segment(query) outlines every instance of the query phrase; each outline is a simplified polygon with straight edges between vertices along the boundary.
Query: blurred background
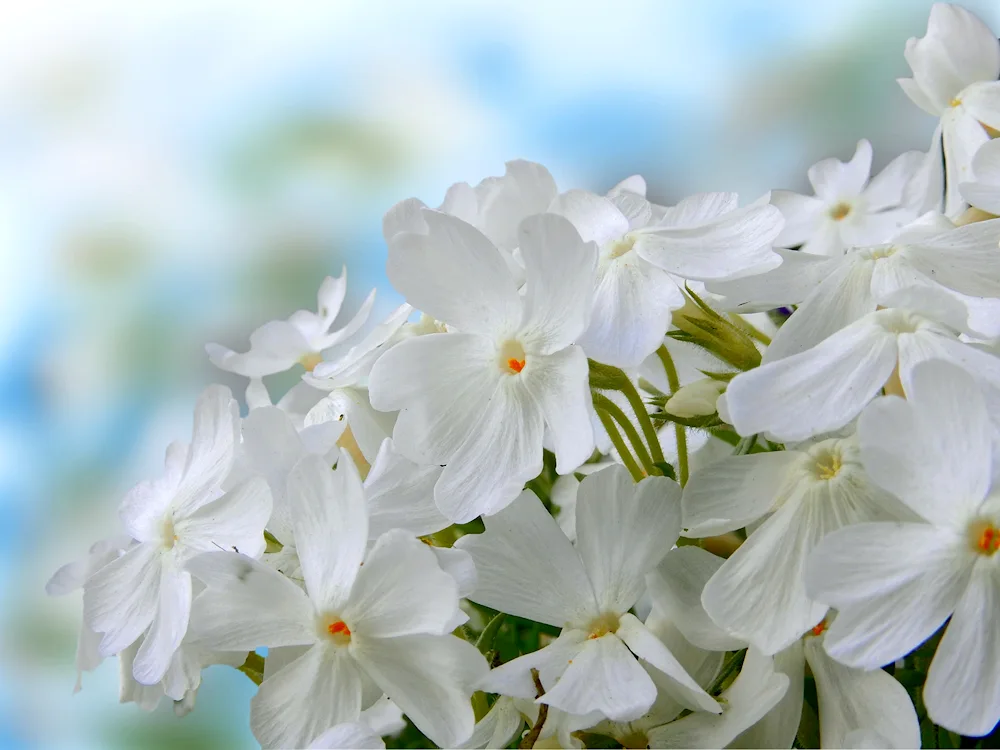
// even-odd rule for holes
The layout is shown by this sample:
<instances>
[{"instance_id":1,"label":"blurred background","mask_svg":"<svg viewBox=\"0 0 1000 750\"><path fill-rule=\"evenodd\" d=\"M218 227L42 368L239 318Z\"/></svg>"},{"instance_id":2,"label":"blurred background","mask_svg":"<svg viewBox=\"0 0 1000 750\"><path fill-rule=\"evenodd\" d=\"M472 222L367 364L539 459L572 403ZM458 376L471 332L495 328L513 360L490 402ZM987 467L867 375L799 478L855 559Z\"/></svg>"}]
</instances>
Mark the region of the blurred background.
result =
<instances>
[{"instance_id":1,"label":"blurred background","mask_svg":"<svg viewBox=\"0 0 1000 750\"><path fill-rule=\"evenodd\" d=\"M115 532L117 503L135 481L158 474L167 442L188 436L196 394L209 382L226 382L241 397L244 383L211 369L202 345L213 340L243 351L251 329L314 303L322 276L349 268L351 312L372 286L380 290L373 321L400 301L385 282L381 216L396 201L413 195L437 206L449 184L503 173L505 159L524 157L547 164L561 186L603 191L630 174L642 172L660 203L704 190L736 190L752 199L777 186L808 192L805 170L822 157L850 158L859 137L873 141L877 169L903 150L927 147L935 122L908 101L893 79L909 74L902 55L905 39L924 34L930 3L919 0L796 2L729 0L577 2L220 2L7 2L0 31L0 727L0 747L254 747L247 725L251 681L230 668L209 668L193 714L178 720L166 701L152 716L117 702L117 662L109 659L72 695L80 596L46 599L44 582L60 564L82 556L93 541ZM964 4L1000 31L1000 5L972 0Z\"/></svg>"}]
</instances>

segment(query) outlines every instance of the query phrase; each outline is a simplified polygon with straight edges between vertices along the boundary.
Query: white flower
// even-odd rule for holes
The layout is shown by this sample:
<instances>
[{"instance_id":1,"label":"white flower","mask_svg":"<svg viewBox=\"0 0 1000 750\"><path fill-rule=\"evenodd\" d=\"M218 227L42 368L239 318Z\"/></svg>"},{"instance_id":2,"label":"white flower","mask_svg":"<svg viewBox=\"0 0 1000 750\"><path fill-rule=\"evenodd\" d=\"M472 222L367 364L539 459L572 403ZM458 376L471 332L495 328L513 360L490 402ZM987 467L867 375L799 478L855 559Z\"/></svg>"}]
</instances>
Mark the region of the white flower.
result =
<instances>
[{"instance_id":1,"label":"white flower","mask_svg":"<svg viewBox=\"0 0 1000 750\"><path fill-rule=\"evenodd\" d=\"M289 476L289 496L296 547L305 584L304 590L271 568L239 554L217 552L197 557L190 567L209 587L195 601L191 624L200 643L227 650L301 646L308 647L299 657L265 679L251 705L251 729L265 747L301 747L338 723L357 721L362 709L384 691L437 745L453 746L471 734L474 724L468 685L481 678L486 663L474 647L447 633L457 616L459 601L456 582L442 571L428 547L399 529L383 534L367 554L369 525L361 480L349 457L343 453L334 472L317 456L305 456Z\"/></svg>"},{"instance_id":2,"label":"white flower","mask_svg":"<svg viewBox=\"0 0 1000 750\"><path fill-rule=\"evenodd\" d=\"M973 158L972 165L972 179L959 185L962 197L976 208L994 215L1000 215L1000 140L991 140L980 147Z\"/></svg>"},{"instance_id":3,"label":"white flower","mask_svg":"<svg viewBox=\"0 0 1000 750\"><path fill-rule=\"evenodd\" d=\"M715 414L717 410L716 403L720 394L726 390L727 382L708 377L700 379L683 386L670 397L664 406L664 411L682 418L688 418Z\"/></svg>"},{"instance_id":4,"label":"white flower","mask_svg":"<svg viewBox=\"0 0 1000 750\"><path fill-rule=\"evenodd\" d=\"M501 177L487 177L474 188L466 183L456 183L450 187L438 211L457 217L481 231L499 250L511 274L519 283L523 282L524 269L518 254L518 226L525 217L547 211L557 193L555 181L543 165L524 160L513 160L506 163L505 175ZM388 211L383 219L383 234L388 245L401 232L427 233L422 211L427 205L413 197L399 203Z\"/></svg>"},{"instance_id":5,"label":"white flower","mask_svg":"<svg viewBox=\"0 0 1000 750\"><path fill-rule=\"evenodd\" d=\"M285 320L270 321L250 334L250 350L245 353L237 353L218 344L207 344L206 349L213 364L221 369L248 377L257 378L287 370L299 363L309 372L323 360L323 352L353 335L365 324L374 300L374 290L370 293L353 318L338 330L331 330L341 310L347 287L347 276L345 267L339 277L326 277L319 290L317 301L317 313L301 309Z\"/></svg>"},{"instance_id":6,"label":"white flower","mask_svg":"<svg viewBox=\"0 0 1000 750\"><path fill-rule=\"evenodd\" d=\"M765 364L806 350L840 329L882 306L893 306L901 291L937 298L965 309L955 322L966 330L988 337L1000 336L1000 301L986 297L1000 297L1000 220L978 222L957 228L942 215L930 213L897 233L888 244L854 249L839 257L821 260L794 253L785 254L782 267L761 276L711 285L712 291L725 295L724 306L740 310L759 307L755 302L770 305L799 304L798 308L779 330L763 355Z\"/></svg>"},{"instance_id":7,"label":"white flower","mask_svg":"<svg viewBox=\"0 0 1000 750\"><path fill-rule=\"evenodd\" d=\"M826 256L837 256L850 247L878 244L889 239L897 229L916 218L916 210L902 204L904 189L922 160L923 153L913 151L902 154L895 159L877 176L869 181L872 158L871 144L863 139L858 142L854 157L847 164L834 158L825 159L810 167L807 174L816 196L806 196L788 191L772 191L771 202L780 209L786 224L774 243L783 247L801 246L801 251Z\"/></svg>"},{"instance_id":8,"label":"white flower","mask_svg":"<svg viewBox=\"0 0 1000 750\"><path fill-rule=\"evenodd\" d=\"M741 735L733 747L763 748L774 747L790 747L798 731L803 710L804 672L807 663L815 681L819 711L820 747L827 748L858 747L914 748L920 746L920 728L915 709L905 688L892 676L881 670L863 670L844 666L831 658L822 647L829 622L825 620L774 657L775 668L790 679L789 688L780 701L766 716ZM866 737L875 739L874 744L861 744Z\"/></svg>"},{"instance_id":9,"label":"white flower","mask_svg":"<svg viewBox=\"0 0 1000 750\"><path fill-rule=\"evenodd\" d=\"M679 487L665 477L650 477L635 486L623 466L610 466L582 480L576 507L576 546L569 541L535 495L528 490L495 517L486 518L486 533L462 537L456 545L472 554L480 581L470 599L507 613L563 628L559 638L552 644L492 670L482 689L514 697L534 699L537 693L529 669L537 668L546 693L537 701L576 715L597 712L612 720L633 720L647 711L657 697L657 687L636 659L641 658L666 675L674 697L686 707L718 712L718 706L690 676L656 636L629 611L643 593L645 576L660 560L676 539L680 527Z\"/></svg>"},{"instance_id":10,"label":"white flower","mask_svg":"<svg viewBox=\"0 0 1000 750\"><path fill-rule=\"evenodd\" d=\"M933 358L946 359L969 371L987 391L987 401L993 414L1000 414L1000 358L958 340L950 329L910 310L896 308L875 311L834 333L812 348L789 357L768 363L733 378L724 396L729 420L740 435L766 432L783 442L797 441L836 430L849 423L897 372L904 391L909 395L913 369L918 362Z\"/></svg>"},{"instance_id":11,"label":"white flower","mask_svg":"<svg viewBox=\"0 0 1000 750\"><path fill-rule=\"evenodd\" d=\"M133 666L135 680L147 686L162 680L187 630L191 604L191 578L185 565L195 554L216 549L238 549L246 555L259 556L264 548L263 530L271 511L271 497L265 480L256 477L223 494L222 486L232 466L239 425L238 409L227 388L212 385L201 395L196 406L191 446L173 442L167 449L164 476L138 484L121 503L120 518L136 544L88 578L84 591L84 612L87 625L103 635L100 646L101 656L116 654L145 634Z\"/></svg>"},{"instance_id":12,"label":"white flower","mask_svg":"<svg viewBox=\"0 0 1000 750\"><path fill-rule=\"evenodd\" d=\"M82 588L91 575L120 556L132 541L125 536L111 539L98 541L91 547L87 556L81 559L68 563L57 570L46 584L46 593L50 596L63 596ZM77 675L74 693L82 689L82 672L93 671L103 660L103 655L99 652L100 635L91 629L82 617L78 636L75 660Z\"/></svg>"},{"instance_id":13,"label":"white flower","mask_svg":"<svg viewBox=\"0 0 1000 750\"><path fill-rule=\"evenodd\" d=\"M954 219L967 207L959 191L959 184L970 179L972 159L978 148L990 138L984 126L1000 129L1000 45L995 34L974 14L957 5L937 3L931 9L926 35L922 39L909 38L904 53L914 77L897 79L903 90L918 107L940 119L916 189L923 201L922 208L940 210L942 194L944 198L944 213Z\"/></svg>"},{"instance_id":14,"label":"white flower","mask_svg":"<svg viewBox=\"0 0 1000 750\"><path fill-rule=\"evenodd\" d=\"M574 342L587 326L596 252L593 244L583 242L567 220L550 214L530 217L521 223L519 247L526 266L526 295L522 298L496 247L472 226L450 216L423 209L428 234L401 233L391 241L387 274L412 305L460 331L419 336L398 343L376 361L368 381L371 401L376 410L400 412L393 431L394 443L401 453L417 463L447 465L435 487L435 500L445 516L461 523L500 510L515 498L525 482L541 471L543 433L547 427L560 473L569 473L585 461L593 450L587 358Z\"/></svg>"},{"instance_id":15,"label":"white flower","mask_svg":"<svg viewBox=\"0 0 1000 750\"><path fill-rule=\"evenodd\" d=\"M584 240L594 241L600 249L593 310L590 326L580 342L591 358L620 367L634 368L657 349L669 324L671 311L684 305L684 299L672 275L697 280L729 278L770 270L780 262L769 246L780 230L783 218L775 207L758 203L740 209L735 193L714 193L694 195L669 208L653 205L626 183L603 197L577 189L561 194L549 209L570 219Z\"/></svg>"},{"instance_id":16,"label":"white flower","mask_svg":"<svg viewBox=\"0 0 1000 750\"><path fill-rule=\"evenodd\" d=\"M384 695L370 707L362 711L358 721L342 723L331 728L312 741L308 747L312 750L333 750L337 748L348 750L355 748L385 748L382 736L394 734L405 728L406 724L398 707Z\"/></svg>"},{"instance_id":17,"label":"white flower","mask_svg":"<svg viewBox=\"0 0 1000 750\"><path fill-rule=\"evenodd\" d=\"M823 618L828 608L806 596L802 572L806 557L827 533L853 523L894 518L895 505L891 497L870 482L863 469L855 439L829 439L801 449L733 456L694 472L683 493L684 536L695 538L715 536L763 521L709 579L702 594L702 604L713 621L725 631L771 655L783 649ZM659 589L651 584L654 600Z\"/></svg>"},{"instance_id":18,"label":"white flower","mask_svg":"<svg viewBox=\"0 0 1000 750\"><path fill-rule=\"evenodd\" d=\"M1000 496L992 485L994 429L987 416L984 400L972 377L946 362L934 361L915 368L906 401L890 396L873 403L858 422L863 462L872 479L897 496L921 517L921 522L852 525L826 537L807 564L806 581L810 595L840 610L827 634L825 648L832 657L850 666L871 670L907 655L949 621L929 670L922 696L932 721L960 734L975 736L989 733L1000 718L1000 676L994 668L1000 658L1000 555Z\"/></svg>"},{"instance_id":19,"label":"white flower","mask_svg":"<svg viewBox=\"0 0 1000 750\"><path fill-rule=\"evenodd\" d=\"M511 697L500 696L484 717L477 722L473 734L459 747L471 750L482 750L486 748L504 748L509 745L523 725L524 721L520 712Z\"/></svg>"}]
</instances>

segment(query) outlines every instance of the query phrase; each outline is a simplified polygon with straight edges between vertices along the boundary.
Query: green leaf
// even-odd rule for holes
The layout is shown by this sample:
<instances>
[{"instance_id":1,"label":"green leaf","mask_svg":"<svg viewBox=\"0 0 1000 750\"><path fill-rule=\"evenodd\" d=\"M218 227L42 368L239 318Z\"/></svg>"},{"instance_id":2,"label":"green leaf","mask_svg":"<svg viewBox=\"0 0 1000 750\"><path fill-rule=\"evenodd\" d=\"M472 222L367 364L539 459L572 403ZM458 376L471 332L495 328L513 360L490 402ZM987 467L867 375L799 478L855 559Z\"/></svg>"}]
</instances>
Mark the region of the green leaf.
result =
<instances>
[{"instance_id":1,"label":"green leaf","mask_svg":"<svg viewBox=\"0 0 1000 750\"><path fill-rule=\"evenodd\" d=\"M506 613L500 612L492 618L481 633L475 644L480 653L485 654L492 649L498 633L507 616Z\"/></svg>"},{"instance_id":2,"label":"green leaf","mask_svg":"<svg viewBox=\"0 0 1000 750\"><path fill-rule=\"evenodd\" d=\"M664 461L665 462L657 462L653 464L661 471L663 475L677 482L677 477L673 466L669 463Z\"/></svg>"}]
</instances>

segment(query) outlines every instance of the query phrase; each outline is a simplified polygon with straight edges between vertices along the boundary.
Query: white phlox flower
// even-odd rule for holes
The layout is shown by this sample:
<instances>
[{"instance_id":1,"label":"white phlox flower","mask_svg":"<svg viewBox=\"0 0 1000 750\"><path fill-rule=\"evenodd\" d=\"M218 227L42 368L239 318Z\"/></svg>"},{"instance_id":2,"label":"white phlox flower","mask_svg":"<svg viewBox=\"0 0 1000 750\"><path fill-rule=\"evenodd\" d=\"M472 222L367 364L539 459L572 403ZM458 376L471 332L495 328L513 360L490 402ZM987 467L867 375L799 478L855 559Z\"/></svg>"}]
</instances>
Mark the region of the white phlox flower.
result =
<instances>
[{"instance_id":1,"label":"white phlox flower","mask_svg":"<svg viewBox=\"0 0 1000 750\"><path fill-rule=\"evenodd\" d=\"M893 397L880 398L863 413L858 425L863 462L873 480L902 500L920 519L914 522L858 524L831 534L817 547L806 568L807 591L815 598L837 608L839 614L826 635L825 650L835 659L854 668L874 669L907 655L949 621L933 658L922 695L931 720L953 731L972 736L988 734L1000 719L1000 679L994 667L1000 657L1000 632L995 625L1000 614L1000 496L994 484L993 443L996 433L987 416L985 402L973 377L947 362L933 361L916 366L906 401Z\"/></svg>"},{"instance_id":2,"label":"white phlox flower","mask_svg":"<svg viewBox=\"0 0 1000 750\"><path fill-rule=\"evenodd\" d=\"M807 597L802 572L806 557L827 533L852 523L898 518L895 500L869 480L862 466L856 439L827 439L801 449L734 456L718 461L693 474L683 493L684 535L698 538L718 535L765 520L752 531L745 542L716 570L704 587L701 600L706 612L720 628L771 655L783 649L825 617L827 607Z\"/></svg>"},{"instance_id":3,"label":"white phlox flower","mask_svg":"<svg viewBox=\"0 0 1000 750\"><path fill-rule=\"evenodd\" d=\"M904 54L914 76L897 80L909 98L924 111L940 119L924 164L913 186L914 195L920 199L922 210L943 210L951 219L960 215L967 207L958 186L971 178L971 163L976 151L991 138L985 127L1000 128L1000 46L996 35L974 14L957 5L937 3L932 6L926 34L921 39L912 38L907 41Z\"/></svg>"},{"instance_id":4,"label":"white phlox flower","mask_svg":"<svg viewBox=\"0 0 1000 750\"><path fill-rule=\"evenodd\" d=\"M333 329L342 307L347 292L347 276L345 267L339 277L327 277L320 287L317 298L317 312L298 310L286 320L271 321L256 329L250 336L250 350L244 353L237 353L218 344L207 344L206 349L213 364L223 370L252 378L257 378L285 371L299 363L309 372L323 361L323 352L357 333L366 321L374 301L375 291L370 292L353 318L338 329Z\"/></svg>"},{"instance_id":5,"label":"white phlox flower","mask_svg":"<svg viewBox=\"0 0 1000 750\"><path fill-rule=\"evenodd\" d=\"M89 578L84 587L84 615L88 627L103 634L99 650L102 657L118 653L145 634L132 666L136 681L148 686L161 681L187 630L193 586L186 565L194 555L210 550L233 549L254 558L264 551L263 529L271 513L271 496L265 480L254 477L223 493L223 484L232 467L239 426L238 409L227 388L212 385L201 396L196 407L191 445L172 443L167 450L164 476L138 484L121 503L120 516L125 529L135 541L123 555L108 563Z\"/></svg>"},{"instance_id":6,"label":"white phlox flower","mask_svg":"<svg viewBox=\"0 0 1000 750\"><path fill-rule=\"evenodd\" d=\"M798 731L803 709L804 671L807 665L815 681L818 703L820 746L824 748L879 747L907 749L920 746L920 727L913 704L905 688L892 676L881 670L865 670L848 667L832 659L824 650L825 632L833 618L829 616L774 657L775 669L789 679L788 690L770 712L740 736L731 748L791 747Z\"/></svg>"},{"instance_id":7,"label":"white phlox flower","mask_svg":"<svg viewBox=\"0 0 1000 750\"><path fill-rule=\"evenodd\" d=\"M392 437L399 452L417 463L446 465L435 487L435 499L444 516L461 523L500 510L516 497L525 483L541 471L543 434L547 428L560 474L569 473L585 461L593 451L587 357L574 342L587 326L596 257L595 245L583 242L568 220L551 214L530 217L521 223L519 245L525 263L526 291L522 298L496 247L480 231L454 217L424 209L427 234L403 232L390 242L388 276L412 305L458 331L413 337L397 343L377 360L368 379L372 406L381 411L399 411Z\"/></svg>"},{"instance_id":8,"label":"white phlox flower","mask_svg":"<svg viewBox=\"0 0 1000 750\"><path fill-rule=\"evenodd\" d=\"M947 360L967 370L986 391L986 400L992 414L1000 414L1000 357L958 340L955 331L912 310L893 308L875 311L834 333L812 348L735 376L723 397L728 419L740 435L767 433L780 441L797 441L839 429L852 421L892 377L898 376L903 392L909 394L913 369L920 362L935 358Z\"/></svg>"},{"instance_id":9,"label":"white phlox flower","mask_svg":"<svg viewBox=\"0 0 1000 750\"><path fill-rule=\"evenodd\" d=\"M796 304L800 306L778 331L762 357L765 364L806 350L840 329L882 306L892 306L902 290L925 296L942 296L965 309L958 323L964 331L992 338L1000 335L1000 301L992 298L1000 297L1000 220L983 221L956 228L942 215L930 213L898 232L887 244L852 249L842 256L824 260L784 254L785 264L770 273L733 282L711 285L713 291L724 295L724 306L743 311L746 300L755 299L782 305Z\"/></svg>"},{"instance_id":10,"label":"white phlox flower","mask_svg":"<svg viewBox=\"0 0 1000 750\"><path fill-rule=\"evenodd\" d=\"M905 188L922 162L924 154L914 151L904 153L897 157L880 173L871 180L872 148L870 142L862 138L858 143L854 157L846 163L834 158L824 159L808 169L808 177L816 195L807 196L789 191L772 190L771 203L779 208L785 220L784 228L774 244L784 247L800 247L801 251L824 256L837 256L850 247L872 245L886 241L902 226L917 218L916 209L903 204Z\"/></svg>"},{"instance_id":11,"label":"white phlox flower","mask_svg":"<svg viewBox=\"0 0 1000 750\"><path fill-rule=\"evenodd\" d=\"M515 502L487 521L485 534L463 536L455 545L469 552L476 564L479 582L470 599L495 609L564 629L555 643L495 668L482 684L483 690L532 700L538 695L529 670L537 667L545 692L537 701L579 716L595 712L614 720L636 719L650 708L657 696L657 687L636 659L641 658L663 673L672 696L686 707L718 712L718 707L653 633L629 611L644 591L646 574L657 564L677 537L680 526L679 487L666 477L649 477L635 486L623 466L610 466L582 480L576 506L576 545L569 541L535 495L526 490Z\"/></svg>"},{"instance_id":12,"label":"white phlox flower","mask_svg":"<svg viewBox=\"0 0 1000 750\"><path fill-rule=\"evenodd\" d=\"M440 746L454 746L470 735L475 724L469 697L486 670L485 660L473 646L449 634L459 613L457 583L441 569L429 548L406 532L397 529L382 535L368 552L369 523L361 480L347 453L342 453L334 472L318 456L305 456L288 477L291 519L304 581L303 589L273 569L241 554L218 552L200 556L191 563L192 571L206 583L207 590L195 600L191 624L199 642L216 649L249 651L259 647L305 647L297 658L265 678L251 704L251 730L264 747L302 747L331 727L354 720L384 692L422 731Z\"/></svg>"},{"instance_id":13,"label":"white phlox flower","mask_svg":"<svg viewBox=\"0 0 1000 750\"><path fill-rule=\"evenodd\" d=\"M771 244L784 223L778 209L759 201L740 209L736 193L708 193L691 196L672 207L657 206L646 200L643 193L633 191L641 186L627 181L604 197L574 189L558 196L550 210L571 220L583 239L595 242L600 250L591 323L580 343L593 359L620 367L635 368L659 346L669 325L670 313L685 304L676 278L699 280L733 278L766 271L778 265L781 259L772 252Z\"/></svg>"}]
</instances>

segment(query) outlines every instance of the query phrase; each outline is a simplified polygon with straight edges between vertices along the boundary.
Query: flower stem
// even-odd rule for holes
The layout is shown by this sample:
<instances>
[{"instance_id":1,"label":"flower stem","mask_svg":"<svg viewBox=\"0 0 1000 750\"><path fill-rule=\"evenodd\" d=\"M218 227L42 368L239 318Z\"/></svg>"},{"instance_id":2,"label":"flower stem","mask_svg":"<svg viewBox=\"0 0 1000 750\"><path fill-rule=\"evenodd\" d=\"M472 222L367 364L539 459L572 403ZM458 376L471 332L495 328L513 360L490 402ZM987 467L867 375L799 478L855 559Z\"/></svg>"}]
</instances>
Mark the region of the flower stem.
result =
<instances>
[{"instance_id":1,"label":"flower stem","mask_svg":"<svg viewBox=\"0 0 1000 750\"><path fill-rule=\"evenodd\" d=\"M600 393L593 393L594 406L599 412L603 411L618 422L632 446L636 456L644 469L643 476L659 473L643 443L637 430L624 412L612 401Z\"/></svg>"},{"instance_id":2,"label":"flower stem","mask_svg":"<svg viewBox=\"0 0 1000 750\"><path fill-rule=\"evenodd\" d=\"M706 692L713 696L722 689L729 676L741 666L745 658L746 650L744 649L736 652L724 663L719 673L711 685Z\"/></svg>"},{"instance_id":3,"label":"flower stem","mask_svg":"<svg viewBox=\"0 0 1000 750\"><path fill-rule=\"evenodd\" d=\"M608 413L597 406L595 398L595 406L599 419L607 432L623 463L629 471L634 481L638 482L642 480L644 476L642 471L629 451L624 441L616 428L614 421Z\"/></svg>"},{"instance_id":4,"label":"flower stem","mask_svg":"<svg viewBox=\"0 0 1000 750\"><path fill-rule=\"evenodd\" d=\"M678 456L678 475L679 483L682 487L686 485L689 477L689 460L685 429L683 425L675 423L674 425ZM656 353L665 371L671 395L677 392L680 387L679 379L676 367L668 350L665 345L661 344Z\"/></svg>"},{"instance_id":5,"label":"flower stem","mask_svg":"<svg viewBox=\"0 0 1000 750\"><path fill-rule=\"evenodd\" d=\"M624 393L637 417L650 451L653 463L661 463L665 461L655 427L654 427L640 395L631 380L623 374L622 382L620 390Z\"/></svg>"}]
</instances>

